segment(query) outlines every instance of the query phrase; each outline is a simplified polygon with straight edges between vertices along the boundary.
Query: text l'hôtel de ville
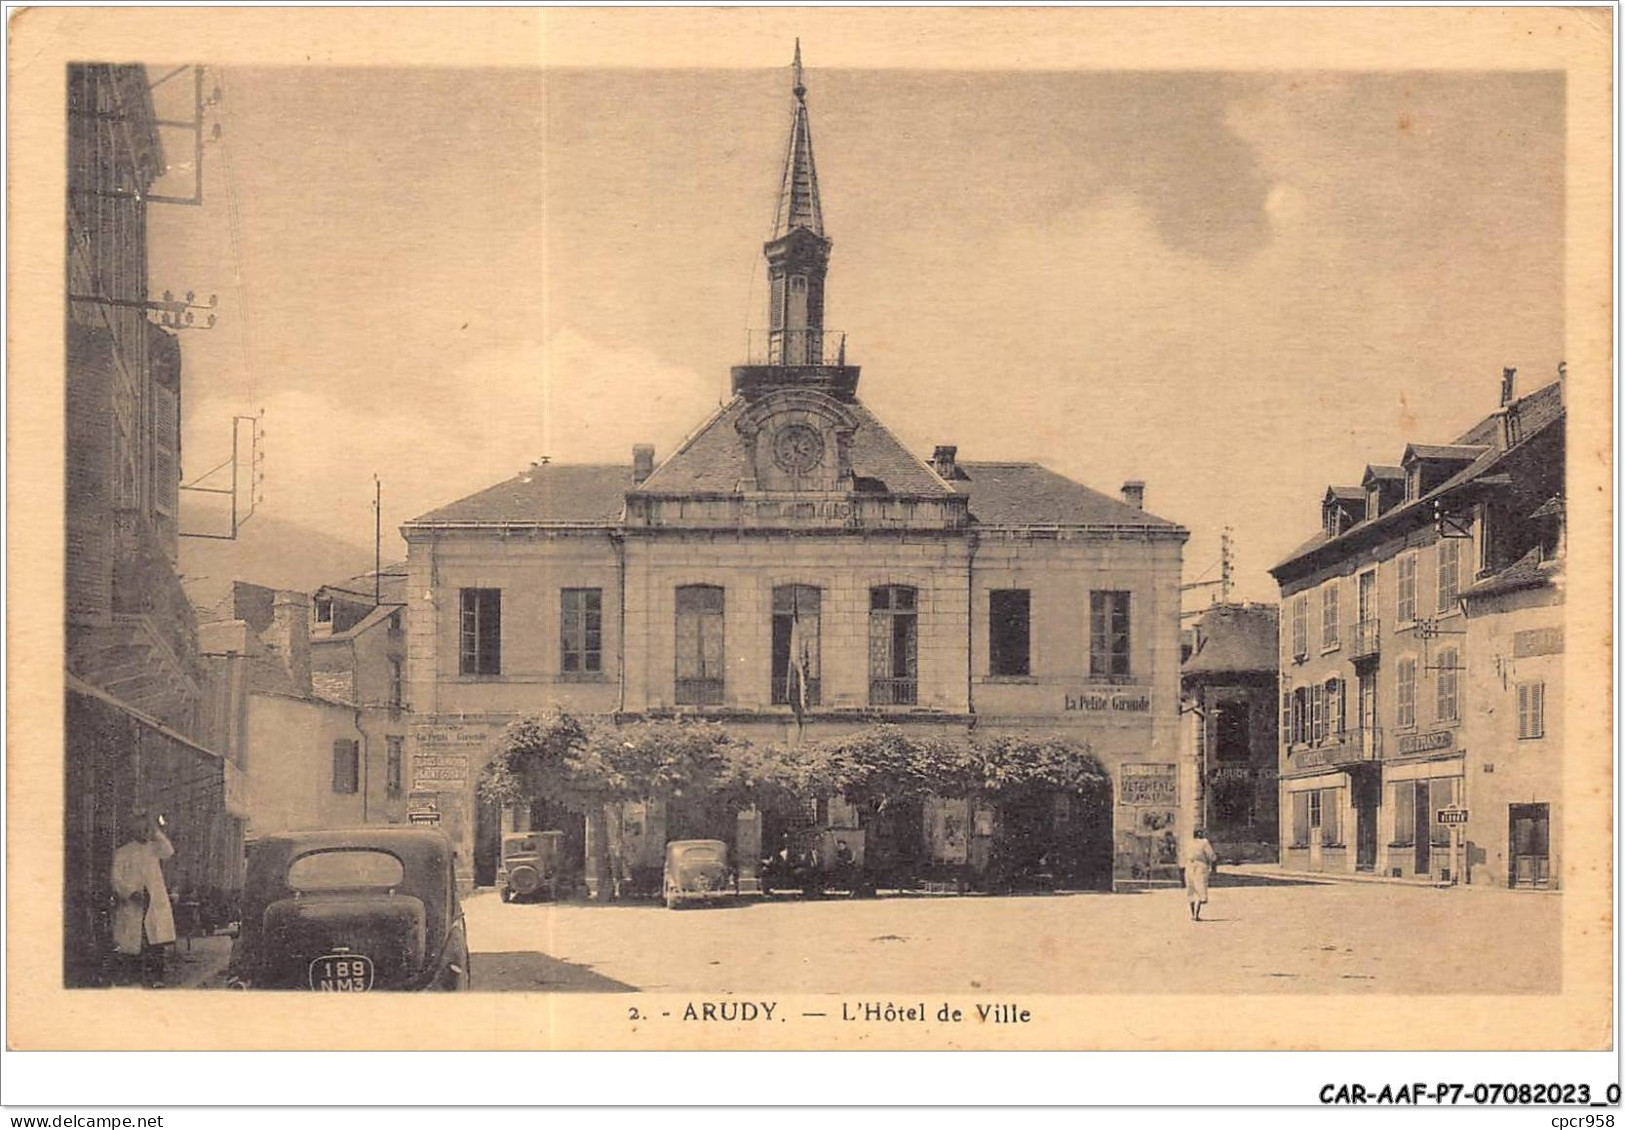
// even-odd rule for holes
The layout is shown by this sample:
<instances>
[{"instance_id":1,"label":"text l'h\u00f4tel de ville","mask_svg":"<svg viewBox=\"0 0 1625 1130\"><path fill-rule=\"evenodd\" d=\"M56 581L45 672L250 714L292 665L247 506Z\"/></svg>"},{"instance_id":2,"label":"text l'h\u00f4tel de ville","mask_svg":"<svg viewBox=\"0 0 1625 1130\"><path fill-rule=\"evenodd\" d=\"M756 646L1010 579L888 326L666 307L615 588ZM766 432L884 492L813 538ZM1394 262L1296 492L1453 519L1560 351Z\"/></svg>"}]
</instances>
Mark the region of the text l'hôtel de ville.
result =
<instances>
[{"instance_id":1,"label":"text l'h\u00f4tel de ville","mask_svg":"<svg viewBox=\"0 0 1625 1130\"><path fill-rule=\"evenodd\" d=\"M937 1006L928 1006L925 1002L858 1001L841 1003L839 1012L804 1012L800 1016L811 1019L827 1019L868 1024L943 1023L1026 1024L1032 1021L1032 1011L1013 1002L995 1003L976 1003L965 1009L945 1002ZM785 1018L776 1001L689 1001L680 1016L683 1021L740 1023L767 1022Z\"/></svg>"}]
</instances>

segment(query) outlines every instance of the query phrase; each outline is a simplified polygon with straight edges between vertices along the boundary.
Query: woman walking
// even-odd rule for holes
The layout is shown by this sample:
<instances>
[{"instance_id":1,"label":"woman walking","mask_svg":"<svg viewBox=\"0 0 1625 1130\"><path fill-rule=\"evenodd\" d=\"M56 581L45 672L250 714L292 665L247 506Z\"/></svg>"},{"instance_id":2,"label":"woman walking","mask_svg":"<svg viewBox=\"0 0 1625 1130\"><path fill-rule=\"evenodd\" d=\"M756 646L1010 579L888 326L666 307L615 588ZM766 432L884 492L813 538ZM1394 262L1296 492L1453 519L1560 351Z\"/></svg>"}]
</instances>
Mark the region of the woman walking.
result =
<instances>
[{"instance_id":1,"label":"woman walking","mask_svg":"<svg viewBox=\"0 0 1625 1130\"><path fill-rule=\"evenodd\" d=\"M1200 921L1201 906L1207 901L1209 875L1218 862L1216 852L1206 837L1204 830L1199 829L1194 833L1191 846L1186 858L1186 887L1192 921Z\"/></svg>"}]
</instances>

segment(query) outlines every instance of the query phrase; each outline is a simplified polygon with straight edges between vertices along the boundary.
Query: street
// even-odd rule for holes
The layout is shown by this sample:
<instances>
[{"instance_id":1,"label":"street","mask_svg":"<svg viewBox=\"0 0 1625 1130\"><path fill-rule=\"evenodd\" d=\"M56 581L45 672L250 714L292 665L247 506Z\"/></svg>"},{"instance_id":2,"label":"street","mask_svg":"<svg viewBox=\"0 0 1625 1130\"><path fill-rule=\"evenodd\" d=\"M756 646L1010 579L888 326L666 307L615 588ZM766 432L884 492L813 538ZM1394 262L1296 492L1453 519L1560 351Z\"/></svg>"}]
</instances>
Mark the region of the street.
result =
<instances>
[{"instance_id":1,"label":"street","mask_svg":"<svg viewBox=\"0 0 1625 1130\"><path fill-rule=\"evenodd\" d=\"M475 990L550 992L577 991L875 993L992 991L1030 993L1548 993L1561 986L1561 897L1362 883L1325 883L1220 873L1201 923L1190 922L1182 890L1017 897L896 896L865 900L777 898L734 906L671 911L658 904L502 904L492 890L478 891L466 901Z\"/></svg>"}]
</instances>

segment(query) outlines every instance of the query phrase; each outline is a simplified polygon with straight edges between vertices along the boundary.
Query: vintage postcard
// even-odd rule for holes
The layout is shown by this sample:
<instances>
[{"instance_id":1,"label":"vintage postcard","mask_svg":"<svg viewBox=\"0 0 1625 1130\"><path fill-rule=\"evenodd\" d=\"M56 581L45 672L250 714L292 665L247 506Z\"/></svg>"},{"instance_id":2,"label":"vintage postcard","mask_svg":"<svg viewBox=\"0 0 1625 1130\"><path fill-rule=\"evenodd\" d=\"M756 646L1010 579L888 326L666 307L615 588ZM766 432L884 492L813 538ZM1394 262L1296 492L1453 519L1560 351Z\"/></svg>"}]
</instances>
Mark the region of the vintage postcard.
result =
<instances>
[{"instance_id":1,"label":"vintage postcard","mask_svg":"<svg viewBox=\"0 0 1625 1130\"><path fill-rule=\"evenodd\" d=\"M1594 1049L1613 1041L1610 320L1610 9L43 9L13 16L10 49L9 1033L16 1049Z\"/></svg>"}]
</instances>

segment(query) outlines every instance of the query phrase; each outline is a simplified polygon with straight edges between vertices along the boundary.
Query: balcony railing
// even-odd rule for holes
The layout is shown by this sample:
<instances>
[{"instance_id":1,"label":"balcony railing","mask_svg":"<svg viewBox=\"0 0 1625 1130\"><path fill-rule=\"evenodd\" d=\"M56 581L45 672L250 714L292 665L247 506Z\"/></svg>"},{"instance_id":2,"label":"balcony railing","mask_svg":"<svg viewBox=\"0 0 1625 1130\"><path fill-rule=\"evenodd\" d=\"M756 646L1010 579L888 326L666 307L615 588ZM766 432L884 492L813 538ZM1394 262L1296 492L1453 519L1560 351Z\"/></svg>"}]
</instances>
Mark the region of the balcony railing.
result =
<instances>
[{"instance_id":1,"label":"balcony railing","mask_svg":"<svg viewBox=\"0 0 1625 1130\"><path fill-rule=\"evenodd\" d=\"M917 680L910 678L870 678L870 706L916 705L918 700Z\"/></svg>"},{"instance_id":2,"label":"balcony railing","mask_svg":"<svg viewBox=\"0 0 1625 1130\"><path fill-rule=\"evenodd\" d=\"M781 366L836 366L845 364L845 331L822 329L750 330L747 351L749 364Z\"/></svg>"},{"instance_id":3,"label":"balcony railing","mask_svg":"<svg viewBox=\"0 0 1625 1130\"><path fill-rule=\"evenodd\" d=\"M1293 747L1290 752L1299 767L1305 768L1377 761L1383 757L1382 730L1377 727L1358 727L1332 733L1321 741Z\"/></svg>"},{"instance_id":4,"label":"balcony railing","mask_svg":"<svg viewBox=\"0 0 1625 1130\"><path fill-rule=\"evenodd\" d=\"M1380 622L1374 618L1357 622L1354 626L1352 646L1352 659L1360 659L1378 656L1380 652Z\"/></svg>"},{"instance_id":5,"label":"balcony railing","mask_svg":"<svg viewBox=\"0 0 1625 1130\"><path fill-rule=\"evenodd\" d=\"M675 697L677 705L693 705L706 706L721 705L724 700L724 682L722 678L694 677L694 678L676 678Z\"/></svg>"}]
</instances>

